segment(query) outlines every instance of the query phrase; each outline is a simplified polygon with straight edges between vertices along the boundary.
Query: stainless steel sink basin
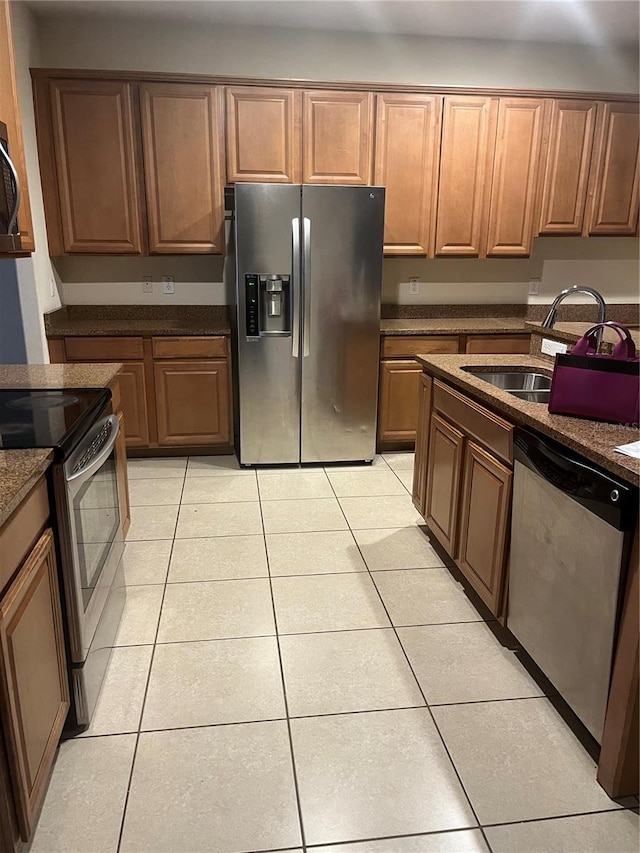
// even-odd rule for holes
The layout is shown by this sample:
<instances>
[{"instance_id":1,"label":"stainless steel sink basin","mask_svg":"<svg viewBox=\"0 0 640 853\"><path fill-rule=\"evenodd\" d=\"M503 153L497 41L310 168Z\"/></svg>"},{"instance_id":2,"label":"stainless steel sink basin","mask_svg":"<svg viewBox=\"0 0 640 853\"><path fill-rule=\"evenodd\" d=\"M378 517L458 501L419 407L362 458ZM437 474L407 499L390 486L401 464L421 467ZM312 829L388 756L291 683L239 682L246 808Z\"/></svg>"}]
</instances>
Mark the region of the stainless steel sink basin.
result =
<instances>
[{"instance_id":1,"label":"stainless steel sink basin","mask_svg":"<svg viewBox=\"0 0 640 853\"><path fill-rule=\"evenodd\" d=\"M523 372L495 370L479 367L464 367L462 369L498 388L521 399L539 403L548 403L551 384L551 378L535 371Z\"/></svg>"}]
</instances>

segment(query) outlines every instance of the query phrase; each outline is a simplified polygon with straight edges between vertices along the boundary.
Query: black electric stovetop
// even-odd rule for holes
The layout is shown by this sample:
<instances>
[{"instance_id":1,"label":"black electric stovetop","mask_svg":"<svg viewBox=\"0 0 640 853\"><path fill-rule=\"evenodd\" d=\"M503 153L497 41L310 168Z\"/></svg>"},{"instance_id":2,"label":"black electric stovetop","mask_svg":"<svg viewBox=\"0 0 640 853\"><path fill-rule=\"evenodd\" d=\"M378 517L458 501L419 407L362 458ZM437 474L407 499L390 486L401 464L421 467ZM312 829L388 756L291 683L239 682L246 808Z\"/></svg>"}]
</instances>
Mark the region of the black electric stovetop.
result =
<instances>
[{"instance_id":1,"label":"black electric stovetop","mask_svg":"<svg viewBox=\"0 0 640 853\"><path fill-rule=\"evenodd\" d=\"M65 459L75 448L82 437L95 422L111 399L110 389L44 389L40 390L0 389L0 449L54 448L55 459Z\"/></svg>"}]
</instances>

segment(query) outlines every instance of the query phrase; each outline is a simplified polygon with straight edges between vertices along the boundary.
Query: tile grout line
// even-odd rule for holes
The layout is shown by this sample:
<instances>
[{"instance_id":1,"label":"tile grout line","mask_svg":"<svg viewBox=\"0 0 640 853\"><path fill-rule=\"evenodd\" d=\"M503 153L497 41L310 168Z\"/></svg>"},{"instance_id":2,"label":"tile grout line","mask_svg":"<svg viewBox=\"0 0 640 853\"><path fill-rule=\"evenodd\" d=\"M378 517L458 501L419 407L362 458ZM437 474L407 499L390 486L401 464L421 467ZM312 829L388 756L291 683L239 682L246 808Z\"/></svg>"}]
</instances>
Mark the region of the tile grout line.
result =
<instances>
[{"instance_id":1,"label":"tile grout line","mask_svg":"<svg viewBox=\"0 0 640 853\"><path fill-rule=\"evenodd\" d=\"M168 563L158 617L154 639L140 712L136 734L136 739L133 752L131 765L120 825L117 844L116 853L120 853L133 778L142 728L142 723L151 676L157 643L157 639L162 618L162 612L167 586L167 582L179 519L180 511L179 503L174 528L174 533L170 550ZM181 499L185 487L189 456L187 457L181 491Z\"/></svg>"},{"instance_id":2,"label":"tile grout line","mask_svg":"<svg viewBox=\"0 0 640 853\"><path fill-rule=\"evenodd\" d=\"M284 670L282 659L278 628L276 607L269 561L269 554L267 546L267 537L262 509L262 501L260 495L260 486L259 479L256 476L261 520L263 532L263 539L267 564L268 576L278 656L283 694L292 770L302 849L303 853L307 850L300 794L291 726Z\"/></svg>"},{"instance_id":3,"label":"tile grout line","mask_svg":"<svg viewBox=\"0 0 640 853\"><path fill-rule=\"evenodd\" d=\"M448 748L440 731L423 690L418 680L412 665L406 652L380 592L370 571L366 560L354 535L354 540L368 571L370 579L377 593L400 647L422 697L436 731L441 741L442 746L469 805L472 814L487 846L490 853L492 853L492 848L480 824L479 818L450 753Z\"/></svg>"}]
</instances>

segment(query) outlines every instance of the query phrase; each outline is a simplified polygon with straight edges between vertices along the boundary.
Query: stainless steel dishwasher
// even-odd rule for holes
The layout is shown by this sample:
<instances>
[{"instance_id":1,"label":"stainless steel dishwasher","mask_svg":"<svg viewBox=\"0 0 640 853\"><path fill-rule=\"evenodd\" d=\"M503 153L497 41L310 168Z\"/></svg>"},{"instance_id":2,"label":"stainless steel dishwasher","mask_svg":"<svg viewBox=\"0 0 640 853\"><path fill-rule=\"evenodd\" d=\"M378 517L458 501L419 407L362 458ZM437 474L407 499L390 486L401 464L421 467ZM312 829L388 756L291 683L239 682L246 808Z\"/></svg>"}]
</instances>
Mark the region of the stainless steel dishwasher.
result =
<instances>
[{"instance_id":1,"label":"stainless steel dishwasher","mask_svg":"<svg viewBox=\"0 0 640 853\"><path fill-rule=\"evenodd\" d=\"M629 556L630 535L637 521L638 490L555 442L521 427L514 434L514 481L507 627L600 744L608 695L620 599Z\"/></svg>"}]
</instances>

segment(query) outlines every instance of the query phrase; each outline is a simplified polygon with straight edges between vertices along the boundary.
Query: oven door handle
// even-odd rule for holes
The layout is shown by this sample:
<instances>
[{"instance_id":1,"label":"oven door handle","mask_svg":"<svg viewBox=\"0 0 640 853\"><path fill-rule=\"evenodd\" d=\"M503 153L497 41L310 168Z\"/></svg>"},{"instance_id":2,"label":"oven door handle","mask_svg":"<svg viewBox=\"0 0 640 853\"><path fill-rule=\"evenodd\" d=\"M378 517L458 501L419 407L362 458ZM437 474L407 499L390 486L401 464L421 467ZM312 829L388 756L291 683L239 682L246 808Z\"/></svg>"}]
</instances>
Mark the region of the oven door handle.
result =
<instances>
[{"instance_id":1,"label":"oven door handle","mask_svg":"<svg viewBox=\"0 0 640 853\"><path fill-rule=\"evenodd\" d=\"M74 487L74 491L81 487L104 463L108 458L113 450L115 444L119 433L119 421L118 417L114 415L110 415L97 425L95 431L97 432L109 423L111 426L111 433L108 439L97 455L84 467L78 471L71 474L66 475L66 482Z\"/></svg>"}]
</instances>

